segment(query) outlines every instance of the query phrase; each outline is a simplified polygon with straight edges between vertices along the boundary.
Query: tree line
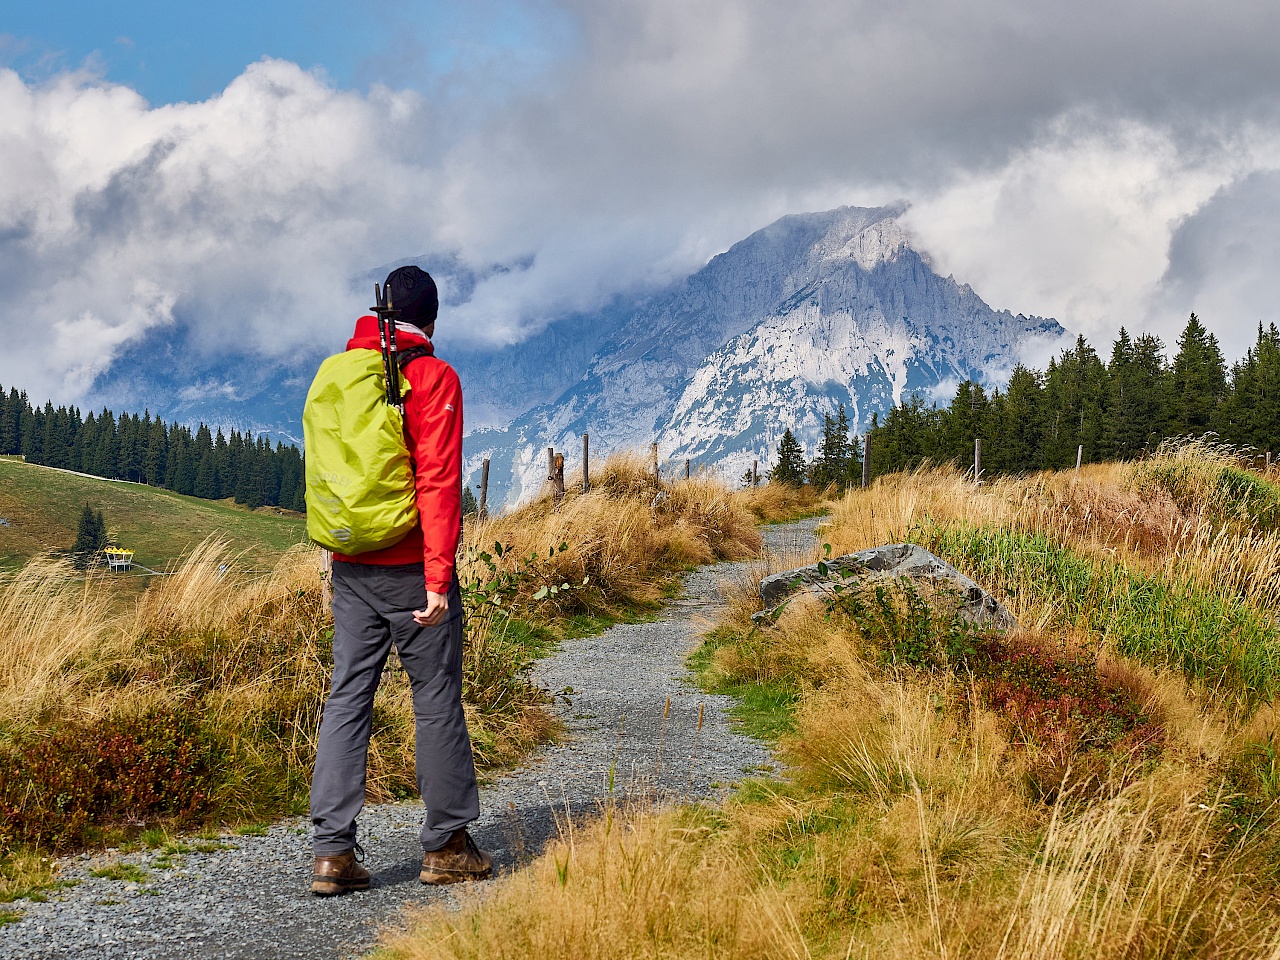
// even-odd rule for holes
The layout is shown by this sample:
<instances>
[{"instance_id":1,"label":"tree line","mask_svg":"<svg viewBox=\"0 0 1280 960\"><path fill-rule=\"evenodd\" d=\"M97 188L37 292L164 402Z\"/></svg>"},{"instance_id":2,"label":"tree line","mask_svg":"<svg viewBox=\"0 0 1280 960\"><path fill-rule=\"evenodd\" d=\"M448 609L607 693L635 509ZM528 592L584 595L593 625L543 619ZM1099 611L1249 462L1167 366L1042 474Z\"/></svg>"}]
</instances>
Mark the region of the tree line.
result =
<instances>
[{"instance_id":1,"label":"tree line","mask_svg":"<svg viewBox=\"0 0 1280 960\"><path fill-rule=\"evenodd\" d=\"M1019 364L1013 369L1006 389L989 391L971 379L960 383L950 404L942 408L915 395L883 416L873 415L869 431L871 472L876 475L912 468L925 461L972 464L975 438L982 440L982 473L1013 473L1075 466L1078 451L1084 462L1133 459L1153 450L1166 438L1216 433L1224 442L1261 451L1280 451L1280 332L1275 324L1259 325L1256 342L1241 360L1228 368L1216 338L1193 313L1177 342L1178 351L1169 363L1162 339L1147 333L1134 338L1122 327L1106 363L1082 336L1041 372ZM858 436L849 437L844 405L828 416L813 461L806 461L804 450L790 430L784 432L769 480L793 485L837 483L841 488L860 482L862 451Z\"/></svg>"},{"instance_id":2,"label":"tree line","mask_svg":"<svg viewBox=\"0 0 1280 960\"><path fill-rule=\"evenodd\" d=\"M214 501L229 498L249 507L276 506L298 511L306 510L302 454L297 447L277 442L274 447L264 437L232 430L228 436L201 423L194 429L145 414L115 414L107 409L83 416L76 406L33 407L26 393L11 387L7 395L0 386L0 455L22 455L27 462L66 469L101 477L143 483Z\"/></svg>"},{"instance_id":3,"label":"tree line","mask_svg":"<svg viewBox=\"0 0 1280 960\"><path fill-rule=\"evenodd\" d=\"M771 482L797 486L807 483L824 488L834 483L843 490L861 479L862 445L858 435L850 436L848 415L844 404L840 403L835 414L825 414L823 432L812 462L805 461L803 448L790 429L786 429L779 443L778 458L767 476Z\"/></svg>"},{"instance_id":4,"label":"tree line","mask_svg":"<svg viewBox=\"0 0 1280 960\"><path fill-rule=\"evenodd\" d=\"M876 475L914 467L923 461L972 463L975 439L982 440L982 468L985 475L1073 467L1081 447L1083 462L1133 459L1154 450L1163 439L1216 433L1224 443L1280 452L1280 330L1259 324L1257 339L1244 358L1228 368L1216 338L1193 313L1177 342L1178 351L1170 364L1161 338L1146 333L1133 339L1122 327L1105 363L1082 336L1042 371L1016 366L1004 391L990 391L971 381L961 383L948 407L940 408L915 396L881 417L873 416L870 432L871 468Z\"/></svg>"}]
</instances>

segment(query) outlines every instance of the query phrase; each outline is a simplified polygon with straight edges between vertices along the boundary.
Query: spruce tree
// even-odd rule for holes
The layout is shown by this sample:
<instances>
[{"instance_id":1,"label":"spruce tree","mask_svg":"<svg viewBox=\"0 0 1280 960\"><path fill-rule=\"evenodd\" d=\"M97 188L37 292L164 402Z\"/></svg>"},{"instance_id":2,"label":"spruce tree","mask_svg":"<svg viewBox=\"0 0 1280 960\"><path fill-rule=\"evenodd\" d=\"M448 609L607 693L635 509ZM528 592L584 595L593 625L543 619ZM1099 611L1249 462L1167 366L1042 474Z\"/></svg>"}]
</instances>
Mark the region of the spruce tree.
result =
<instances>
[{"instance_id":1,"label":"spruce tree","mask_svg":"<svg viewBox=\"0 0 1280 960\"><path fill-rule=\"evenodd\" d=\"M1040 469L1044 463L1045 449L1045 404L1044 391L1039 375L1019 363L1013 370L1008 387L1002 399L996 429L990 438L989 453L984 451L984 473L988 470L1003 472L1026 472Z\"/></svg>"},{"instance_id":2,"label":"spruce tree","mask_svg":"<svg viewBox=\"0 0 1280 960\"><path fill-rule=\"evenodd\" d=\"M802 486L805 480L806 468L803 449L789 428L784 433L779 444L777 461L769 473L770 482L795 487Z\"/></svg>"},{"instance_id":3,"label":"spruce tree","mask_svg":"<svg viewBox=\"0 0 1280 960\"><path fill-rule=\"evenodd\" d=\"M1216 338L1203 327L1193 312L1178 341L1179 350L1174 360L1168 381L1167 404L1167 434L1172 436L1185 435L1201 435L1216 427L1219 406L1227 393L1227 384L1225 363Z\"/></svg>"},{"instance_id":4,"label":"spruce tree","mask_svg":"<svg viewBox=\"0 0 1280 960\"><path fill-rule=\"evenodd\" d=\"M15 455L21 453L20 430L22 410L26 403L26 394L19 394L16 388L11 388L5 406L3 416L0 416L0 454L9 455Z\"/></svg>"},{"instance_id":5,"label":"spruce tree","mask_svg":"<svg viewBox=\"0 0 1280 960\"><path fill-rule=\"evenodd\" d=\"M848 484L852 475L852 447L848 436L849 422L845 405L840 402L835 415L825 414L823 432L815 459L809 469L810 476L815 486L824 487L834 483L843 488Z\"/></svg>"},{"instance_id":6,"label":"spruce tree","mask_svg":"<svg viewBox=\"0 0 1280 960\"><path fill-rule=\"evenodd\" d=\"M74 565L79 569L87 569L98 554L106 545L106 528L103 514L99 511L94 511L89 504L85 503L80 517L76 541L71 550Z\"/></svg>"},{"instance_id":7,"label":"spruce tree","mask_svg":"<svg viewBox=\"0 0 1280 960\"><path fill-rule=\"evenodd\" d=\"M461 511L463 516L472 516L477 513L478 507L476 499L469 486L464 484L462 489L461 500Z\"/></svg>"},{"instance_id":8,"label":"spruce tree","mask_svg":"<svg viewBox=\"0 0 1280 960\"><path fill-rule=\"evenodd\" d=\"M1229 392L1222 405L1219 426L1223 438L1234 444L1251 446L1260 451L1275 451L1280 449L1280 332L1274 323L1266 330L1260 322L1256 343L1247 353L1245 358L1233 366Z\"/></svg>"}]
</instances>

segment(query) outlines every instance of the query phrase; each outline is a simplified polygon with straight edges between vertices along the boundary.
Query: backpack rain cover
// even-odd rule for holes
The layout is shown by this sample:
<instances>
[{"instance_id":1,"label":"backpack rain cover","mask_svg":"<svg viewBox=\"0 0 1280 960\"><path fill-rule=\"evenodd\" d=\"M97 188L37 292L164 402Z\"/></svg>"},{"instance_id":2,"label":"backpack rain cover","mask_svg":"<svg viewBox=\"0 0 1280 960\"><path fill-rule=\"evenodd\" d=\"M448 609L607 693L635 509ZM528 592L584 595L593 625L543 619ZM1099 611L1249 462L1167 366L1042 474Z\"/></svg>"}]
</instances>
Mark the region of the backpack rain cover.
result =
<instances>
[{"instance_id":1,"label":"backpack rain cover","mask_svg":"<svg viewBox=\"0 0 1280 960\"><path fill-rule=\"evenodd\" d=\"M355 555L395 545L418 524L413 469L405 437L402 411L387 402L384 363L380 351L360 348L330 356L321 365L308 392L303 417L307 519L308 534L315 543L345 555ZM411 389L399 370L402 396Z\"/></svg>"}]
</instances>

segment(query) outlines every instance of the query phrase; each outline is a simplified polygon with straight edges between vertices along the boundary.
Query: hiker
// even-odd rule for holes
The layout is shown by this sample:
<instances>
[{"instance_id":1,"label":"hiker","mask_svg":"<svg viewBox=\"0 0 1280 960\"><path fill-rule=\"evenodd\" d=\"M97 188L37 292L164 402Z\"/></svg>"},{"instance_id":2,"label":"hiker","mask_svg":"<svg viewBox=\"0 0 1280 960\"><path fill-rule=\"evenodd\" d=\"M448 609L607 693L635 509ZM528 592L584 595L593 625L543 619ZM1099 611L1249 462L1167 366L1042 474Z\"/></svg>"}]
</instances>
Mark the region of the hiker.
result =
<instances>
[{"instance_id":1,"label":"hiker","mask_svg":"<svg viewBox=\"0 0 1280 960\"><path fill-rule=\"evenodd\" d=\"M390 320L403 374L403 432L408 454L405 476L410 522L415 501L418 520L394 545L352 555L334 552L332 568L333 670L331 690L323 711L310 798L315 863L312 892L322 897L370 887L370 873L362 866L356 821L365 801L367 757L375 692L393 644L410 681L416 724L416 778L426 808L421 840L424 851L420 875L422 883L439 884L488 878L493 859L475 845L466 828L480 814L475 769L462 703L463 622L455 556L461 529L461 454L463 419L461 387L454 369L434 356L431 343L438 311L438 289L429 274L414 265L392 270L386 281L386 299L399 315ZM359 318L346 350L380 350L380 317ZM312 484L308 475L308 510L312 514Z\"/></svg>"}]
</instances>

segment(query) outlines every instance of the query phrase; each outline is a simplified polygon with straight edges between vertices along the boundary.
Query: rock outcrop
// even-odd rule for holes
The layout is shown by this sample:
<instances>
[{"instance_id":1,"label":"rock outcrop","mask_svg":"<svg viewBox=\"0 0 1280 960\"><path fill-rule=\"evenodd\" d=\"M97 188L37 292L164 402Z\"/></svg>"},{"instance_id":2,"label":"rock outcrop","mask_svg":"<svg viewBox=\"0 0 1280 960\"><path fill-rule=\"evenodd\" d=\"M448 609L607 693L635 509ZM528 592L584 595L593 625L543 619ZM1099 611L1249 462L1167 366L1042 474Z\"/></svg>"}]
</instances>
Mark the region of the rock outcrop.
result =
<instances>
[{"instance_id":1,"label":"rock outcrop","mask_svg":"<svg viewBox=\"0 0 1280 960\"><path fill-rule=\"evenodd\" d=\"M760 592L765 609L752 617L758 621L772 618L797 591L831 596L854 587L874 584L878 580L919 579L956 597L958 618L968 622L1004 630L1014 629L1017 625L1015 618L989 591L945 561L918 545L902 543L873 548L838 557L832 560L771 575L760 582Z\"/></svg>"}]
</instances>

